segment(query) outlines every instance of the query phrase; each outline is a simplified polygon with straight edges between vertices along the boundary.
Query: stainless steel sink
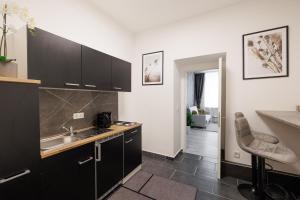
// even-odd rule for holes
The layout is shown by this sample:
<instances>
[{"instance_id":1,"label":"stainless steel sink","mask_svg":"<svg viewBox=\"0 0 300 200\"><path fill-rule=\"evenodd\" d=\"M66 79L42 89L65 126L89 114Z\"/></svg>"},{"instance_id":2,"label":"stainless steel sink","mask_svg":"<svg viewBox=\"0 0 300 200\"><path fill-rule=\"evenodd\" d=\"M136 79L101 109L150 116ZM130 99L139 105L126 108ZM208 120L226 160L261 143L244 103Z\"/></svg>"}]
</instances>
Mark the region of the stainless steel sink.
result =
<instances>
[{"instance_id":1,"label":"stainless steel sink","mask_svg":"<svg viewBox=\"0 0 300 200\"><path fill-rule=\"evenodd\" d=\"M60 146L64 146L62 145L68 144L79 140L82 139L75 136L59 136L59 137L43 140L41 142L41 150L48 150L59 147Z\"/></svg>"},{"instance_id":2,"label":"stainless steel sink","mask_svg":"<svg viewBox=\"0 0 300 200\"><path fill-rule=\"evenodd\" d=\"M62 135L55 137L50 138L41 140L41 150L48 150L52 149L80 140L84 139L100 134L110 131L112 130L110 129L98 129L94 128L96 129L90 129L83 131L79 132L75 132L73 136L66 136Z\"/></svg>"}]
</instances>

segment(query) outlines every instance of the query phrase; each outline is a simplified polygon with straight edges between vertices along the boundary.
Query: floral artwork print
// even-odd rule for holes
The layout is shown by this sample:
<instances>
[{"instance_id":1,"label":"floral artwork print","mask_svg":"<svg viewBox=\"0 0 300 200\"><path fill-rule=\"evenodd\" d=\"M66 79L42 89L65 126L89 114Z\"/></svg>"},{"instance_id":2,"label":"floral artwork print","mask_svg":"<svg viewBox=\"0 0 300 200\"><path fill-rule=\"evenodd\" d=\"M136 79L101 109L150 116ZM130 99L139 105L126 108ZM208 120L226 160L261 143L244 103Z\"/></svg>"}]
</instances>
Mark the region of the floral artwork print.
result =
<instances>
[{"instance_id":1,"label":"floral artwork print","mask_svg":"<svg viewBox=\"0 0 300 200\"><path fill-rule=\"evenodd\" d=\"M288 26L282 27L243 35L243 47L244 45L243 54L243 79L269 78L278 77L284 77L288 76Z\"/></svg>"},{"instance_id":2,"label":"floral artwork print","mask_svg":"<svg viewBox=\"0 0 300 200\"><path fill-rule=\"evenodd\" d=\"M275 34L265 35L261 35L257 38L255 38L252 40L248 40L248 49L253 56L260 60L261 60L262 66L263 67L268 69L272 72L275 73L281 73L282 71L282 35L279 33L273 33Z\"/></svg>"},{"instance_id":3,"label":"floral artwork print","mask_svg":"<svg viewBox=\"0 0 300 200\"><path fill-rule=\"evenodd\" d=\"M163 83L163 51L158 51L160 52L147 53L149 54L143 54L143 70L142 68L143 75L142 73L143 79L143 85L162 85Z\"/></svg>"}]
</instances>

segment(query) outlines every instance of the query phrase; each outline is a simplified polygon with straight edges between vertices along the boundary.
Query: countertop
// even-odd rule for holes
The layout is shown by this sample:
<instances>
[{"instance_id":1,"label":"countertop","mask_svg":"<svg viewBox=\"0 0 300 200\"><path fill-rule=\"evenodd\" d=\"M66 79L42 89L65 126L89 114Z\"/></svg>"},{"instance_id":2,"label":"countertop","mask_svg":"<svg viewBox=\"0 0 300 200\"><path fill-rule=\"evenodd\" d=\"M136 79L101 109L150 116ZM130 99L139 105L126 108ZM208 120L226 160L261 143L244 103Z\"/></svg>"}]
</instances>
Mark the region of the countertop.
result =
<instances>
[{"instance_id":1,"label":"countertop","mask_svg":"<svg viewBox=\"0 0 300 200\"><path fill-rule=\"evenodd\" d=\"M0 76L0 82L4 82L15 83L19 83L34 84L41 84L41 81L39 80L23 79L10 77L6 77Z\"/></svg>"},{"instance_id":2,"label":"countertop","mask_svg":"<svg viewBox=\"0 0 300 200\"><path fill-rule=\"evenodd\" d=\"M91 137L77 141L54 148L49 150L41 151L41 157L42 159L61 153L68 150L73 149L80 146L103 139L110 137L129 130L135 128L139 127L143 124L138 123L137 124L130 126L121 126L113 125L108 129L112 129L113 130L102 134L101 134Z\"/></svg>"},{"instance_id":3,"label":"countertop","mask_svg":"<svg viewBox=\"0 0 300 200\"><path fill-rule=\"evenodd\" d=\"M294 111L269 111L257 110L256 112L260 115L271 118L272 119L277 121L288 125L294 127L298 129L300 129L300 112Z\"/></svg>"}]
</instances>

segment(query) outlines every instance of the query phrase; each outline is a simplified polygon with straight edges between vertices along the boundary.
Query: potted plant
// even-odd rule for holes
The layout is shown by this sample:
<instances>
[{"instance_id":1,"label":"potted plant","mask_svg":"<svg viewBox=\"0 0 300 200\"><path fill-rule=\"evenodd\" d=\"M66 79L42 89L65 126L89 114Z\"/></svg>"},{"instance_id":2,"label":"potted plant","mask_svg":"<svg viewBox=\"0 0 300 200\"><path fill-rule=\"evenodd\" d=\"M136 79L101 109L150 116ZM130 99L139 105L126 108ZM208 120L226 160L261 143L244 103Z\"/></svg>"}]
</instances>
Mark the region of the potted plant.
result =
<instances>
[{"instance_id":1,"label":"potted plant","mask_svg":"<svg viewBox=\"0 0 300 200\"><path fill-rule=\"evenodd\" d=\"M190 131L191 126L193 123L192 118L192 114L189 110L188 108L187 111L187 117L186 121L187 125L186 123L187 129L187 133L191 132Z\"/></svg>"},{"instance_id":2,"label":"potted plant","mask_svg":"<svg viewBox=\"0 0 300 200\"><path fill-rule=\"evenodd\" d=\"M11 21L16 23L17 21L18 20L26 24L30 32L33 33L34 31L35 25L34 18L30 16L29 15L27 8L19 7L18 4L14 3L8 3L4 1L1 6L0 9L0 13L2 17L2 27L0 24L0 28L2 33L0 44L0 62L1 66L0 71L1 75L6 75L7 72L13 71L17 71L17 69L13 70L8 69L13 66L17 67L16 63L15 63L11 65L6 65L12 61L15 61L15 59L9 59L7 56L7 35L9 34L13 34L16 32L16 28L11 24L8 23L8 18L11 18Z\"/></svg>"}]
</instances>

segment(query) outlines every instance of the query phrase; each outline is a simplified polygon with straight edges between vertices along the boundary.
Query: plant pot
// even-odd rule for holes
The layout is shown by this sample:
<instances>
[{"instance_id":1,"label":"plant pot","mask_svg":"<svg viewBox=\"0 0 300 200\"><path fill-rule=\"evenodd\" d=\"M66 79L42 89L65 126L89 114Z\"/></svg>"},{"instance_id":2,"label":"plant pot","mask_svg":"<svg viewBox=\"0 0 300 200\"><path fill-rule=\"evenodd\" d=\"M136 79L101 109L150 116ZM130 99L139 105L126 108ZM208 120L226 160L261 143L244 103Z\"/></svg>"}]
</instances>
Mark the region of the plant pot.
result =
<instances>
[{"instance_id":1,"label":"plant pot","mask_svg":"<svg viewBox=\"0 0 300 200\"><path fill-rule=\"evenodd\" d=\"M189 134L191 129L191 126L186 126L186 133Z\"/></svg>"},{"instance_id":2,"label":"plant pot","mask_svg":"<svg viewBox=\"0 0 300 200\"><path fill-rule=\"evenodd\" d=\"M5 62L7 60L6 56L0 56L0 60L1 62Z\"/></svg>"},{"instance_id":3,"label":"plant pot","mask_svg":"<svg viewBox=\"0 0 300 200\"><path fill-rule=\"evenodd\" d=\"M17 78L18 74L18 67L17 63L13 62L0 62L0 76L8 77L12 77Z\"/></svg>"}]
</instances>

